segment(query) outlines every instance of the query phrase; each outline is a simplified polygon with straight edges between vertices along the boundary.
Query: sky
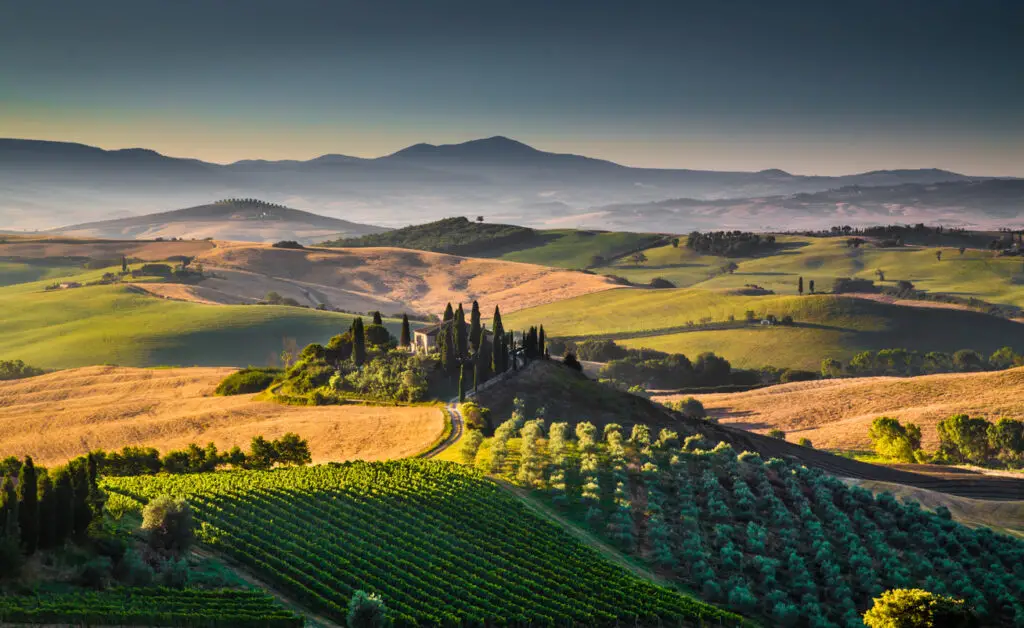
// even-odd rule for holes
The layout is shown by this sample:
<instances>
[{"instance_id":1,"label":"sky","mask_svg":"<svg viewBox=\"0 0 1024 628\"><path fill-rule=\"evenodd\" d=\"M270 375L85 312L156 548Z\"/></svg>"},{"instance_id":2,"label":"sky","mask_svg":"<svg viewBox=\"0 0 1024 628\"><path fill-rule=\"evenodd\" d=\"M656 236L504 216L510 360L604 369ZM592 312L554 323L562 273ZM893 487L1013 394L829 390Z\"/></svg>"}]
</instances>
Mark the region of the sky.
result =
<instances>
[{"instance_id":1,"label":"sky","mask_svg":"<svg viewBox=\"0 0 1024 628\"><path fill-rule=\"evenodd\" d=\"M1024 176L1024 0L833 0L822 2L779 0L633 1L575 0L376 0L372 1L155 0L0 0L0 136L81 142L106 148L147 147L166 154L222 162L251 158L306 159L327 153L377 157L418 142L450 143L503 134L544 150L584 154L635 166L735 170L778 168L800 174L838 174L886 168L939 167L971 174Z\"/></svg>"}]
</instances>

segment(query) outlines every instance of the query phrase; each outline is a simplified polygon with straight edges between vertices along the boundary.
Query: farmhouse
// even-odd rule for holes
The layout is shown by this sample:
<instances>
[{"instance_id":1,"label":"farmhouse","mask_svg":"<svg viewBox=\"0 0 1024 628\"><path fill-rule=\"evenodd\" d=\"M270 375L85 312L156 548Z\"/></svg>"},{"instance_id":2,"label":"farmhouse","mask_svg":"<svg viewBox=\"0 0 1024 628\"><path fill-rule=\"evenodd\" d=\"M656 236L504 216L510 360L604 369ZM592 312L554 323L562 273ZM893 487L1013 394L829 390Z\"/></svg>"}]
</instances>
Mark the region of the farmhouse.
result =
<instances>
[{"instance_id":1,"label":"farmhouse","mask_svg":"<svg viewBox=\"0 0 1024 628\"><path fill-rule=\"evenodd\" d=\"M418 353L430 353L437 350L437 339L442 329L451 324L451 320L420 328L413 331L413 350ZM488 338L492 335L490 331L485 329L484 332Z\"/></svg>"}]
</instances>

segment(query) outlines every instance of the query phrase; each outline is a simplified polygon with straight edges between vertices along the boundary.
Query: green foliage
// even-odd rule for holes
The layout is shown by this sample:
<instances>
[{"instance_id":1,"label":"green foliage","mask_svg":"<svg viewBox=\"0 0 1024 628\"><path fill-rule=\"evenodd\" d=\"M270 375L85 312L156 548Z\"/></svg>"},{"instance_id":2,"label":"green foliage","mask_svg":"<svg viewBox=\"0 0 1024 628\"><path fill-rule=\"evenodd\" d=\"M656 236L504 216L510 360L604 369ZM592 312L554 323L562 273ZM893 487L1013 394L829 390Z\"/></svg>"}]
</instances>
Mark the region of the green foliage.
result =
<instances>
[{"instance_id":1,"label":"green foliage","mask_svg":"<svg viewBox=\"0 0 1024 628\"><path fill-rule=\"evenodd\" d=\"M940 452L946 459L956 462L964 462L982 465L988 462L991 453L988 434L991 424L983 418L972 418L965 414L958 414L939 422L937 426L940 442Z\"/></svg>"},{"instance_id":2,"label":"green foliage","mask_svg":"<svg viewBox=\"0 0 1024 628\"><path fill-rule=\"evenodd\" d=\"M919 589L893 589L885 592L874 600L874 604L864 615L864 623L869 628L968 628L979 624L963 600L947 597Z\"/></svg>"},{"instance_id":3,"label":"green foliage","mask_svg":"<svg viewBox=\"0 0 1024 628\"><path fill-rule=\"evenodd\" d=\"M899 420L888 417L879 417L873 420L869 433L876 453L884 458L911 463L915 462L915 454L920 448L921 435L920 428L913 424L902 425Z\"/></svg>"},{"instance_id":4,"label":"green foliage","mask_svg":"<svg viewBox=\"0 0 1024 628\"><path fill-rule=\"evenodd\" d=\"M368 594L362 590L357 590L352 596L348 605L348 612L346 618L346 624L348 628L386 628L392 624L387 615L387 609L380 595Z\"/></svg>"},{"instance_id":5,"label":"green foliage","mask_svg":"<svg viewBox=\"0 0 1024 628\"><path fill-rule=\"evenodd\" d=\"M90 592L42 593L30 596L0 595L0 623L11 624L97 625L139 626L152 625L187 627L204 626L216 628L302 628L305 619L283 607L270 595L258 590L201 590L195 589L177 590L133 586Z\"/></svg>"},{"instance_id":6,"label":"green foliage","mask_svg":"<svg viewBox=\"0 0 1024 628\"><path fill-rule=\"evenodd\" d=\"M192 512L188 502L181 499L175 499L167 495L160 495L150 500L143 510L143 518L141 529L147 532L149 544L155 551L179 554L186 552L194 541L193 530Z\"/></svg>"},{"instance_id":7,"label":"green foliage","mask_svg":"<svg viewBox=\"0 0 1024 628\"><path fill-rule=\"evenodd\" d=\"M775 428L777 429L772 429L767 432L767 436L777 439L782 440L786 440L786 434L783 430Z\"/></svg>"},{"instance_id":8,"label":"green foliage","mask_svg":"<svg viewBox=\"0 0 1024 628\"><path fill-rule=\"evenodd\" d=\"M272 248L297 249L304 249L305 247L297 241L291 240L281 240L283 241L278 241L272 244Z\"/></svg>"},{"instance_id":9,"label":"green foliage","mask_svg":"<svg viewBox=\"0 0 1024 628\"><path fill-rule=\"evenodd\" d=\"M412 332L411 334L409 319L407 314L403 314L402 320L401 333L398 346L406 348L410 347L412 344Z\"/></svg>"},{"instance_id":10,"label":"green foliage","mask_svg":"<svg viewBox=\"0 0 1024 628\"><path fill-rule=\"evenodd\" d=\"M410 354L404 351L391 351L377 355L360 369L349 363L343 363L330 375L328 385L331 390L348 395L357 395L364 398L391 401L396 400L410 402L423 400L428 393L427 369L435 363L432 358L418 354Z\"/></svg>"},{"instance_id":11,"label":"green foliage","mask_svg":"<svg viewBox=\"0 0 1024 628\"><path fill-rule=\"evenodd\" d=\"M38 547L40 534L39 515L38 477L32 457L26 457L19 475L17 498L19 506L19 525L21 537L21 546L26 554L30 555L34 553Z\"/></svg>"},{"instance_id":12,"label":"green foliage","mask_svg":"<svg viewBox=\"0 0 1024 628\"><path fill-rule=\"evenodd\" d=\"M696 231L689 233L685 246L702 254L717 255L728 257L739 257L750 256L765 250L770 250L775 247L776 239L774 235L763 235L755 233L736 231L724 231L703 233Z\"/></svg>"},{"instance_id":13,"label":"green foliage","mask_svg":"<svg viewBox=\"0 0 1024 628\"><path fill-rule=\"evenodd\" d=\"M737 625L740 618L634 576L548 520L539 517L519 499L462 465L424 460L405 460L383 463L358 462L264 472L253 471L184 476L167 475L108 479L104 487L108 492L152 498L163 494L190 501L206 545L235 559L293 599L338 622L347 622L349 603L358 590L372 589L387 601L387 615L400 625L481 625L515 618L518 625L549 623L557 625L638 622L644 625L714 623Z\"/></svg>"},{"instance_id":14,"label":"green foliage","mask_svg":"<svg viewBox=\"0 0 1024 628\"><path fill-rule=\"evenodd\" d=\"M376 234L370 234L355 238L347 238L323 243L323 246L352 247L390 247L439 252L460 255L470 255L476 253L485 253L497 247L533 240L537 235L534 230L520 226L473 222L464 217L452 217L429 223L411 226Z\"/></svg>"},{"instance_id":15,"label":"green foliage","mask_svg":"<svg viewBox=\"0 0 1024 628\"><path fill-rule=\"evenodd\" d=\"M363 322L361 317L356 317L353 321L351 329L352 341L352 361L357 366L361 366L366 360L366 337Z\"/></svg>"},{"instance_id":16,"label":"green foliage","mask_svg":"<svg viewBox=\"0 0 1024 628\"><path fill-rule=\"evenodd\" d=\"M223 396L256 393L266 389L283 373L281 369L266 367L249 367L231 374L221 381L214 393Z\"/></svg>"},{"instance_id":17,"label":"green foliage","mask_svg":"<svg viewBox=\"0 0 1024 628\"><path fill-rule=\"evenodd\" d=\"M397 346L397 342L384 325L375 323L370 325L365 328L365 338L367 344L376 347L392 347Z\"/></svg>"},{"instance_id":18,"label":"green foliage","mask_svg":"<svg viewBox=\"0 0 1024 628\"><path fill-rule=\"evenodd\" d=\"M696 419L704 419L708 416L704 405L698 400L692 397L688 397L685 399L665 404L673 410L682 414L687 418Z\"/></svg>"},{"instance_id":19,"label":"green foliage","mask_svg":"<svg viewBox=\"0 0 1024 628\"><path fill-rule=\"evenodd\" d=\"M0 360L0 381L19 379L40 375L45 373L46 371L42 369L27 365L22 360Z\"/></svg>"}]
</instances>

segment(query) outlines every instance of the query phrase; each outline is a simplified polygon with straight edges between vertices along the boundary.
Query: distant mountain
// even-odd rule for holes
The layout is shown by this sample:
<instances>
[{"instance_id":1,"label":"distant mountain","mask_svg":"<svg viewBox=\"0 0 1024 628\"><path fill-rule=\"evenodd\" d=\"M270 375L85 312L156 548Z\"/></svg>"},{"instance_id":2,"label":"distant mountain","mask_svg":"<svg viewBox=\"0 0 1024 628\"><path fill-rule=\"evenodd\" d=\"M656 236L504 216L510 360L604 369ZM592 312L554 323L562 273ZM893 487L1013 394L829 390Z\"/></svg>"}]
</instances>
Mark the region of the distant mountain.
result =
<instances>
[{"instance_id":1,"label":"distant mountain","mask_svg":"<svg viewBox=\"0 0 1024 628\"><path fill-rule=\"evenodd\" d=\"M52 231L63 235L112 239L142 239L167 238L200 239L209 237L213 239L257 242L274 242L282 240L294 240L307 244L333 237L354 237L385 232L384 228L332 218L253 199L232 199L194 207L133 217L67 226Z\"/></svg>"},{"instance_id":2,"label":"distant mountain","mask_svg":"<svg viewBox=\"0 0 1024 628\"><path fill-rule=\"evenodd\" d=\"M905 183L873 186L853 185L825 191L739 199L705 200L681 198L648 203L614 204L594 209L588 219L616 228L649 229L656 225L671 224L680 226L682 231L694 229L753 229L778 231L825 228L834 225L864 226L886 224L907 224L926 223L989 229L1024 226L1024 179L987 179L929 183ZM899 175L878 173L877 180Z\"/></svg>"},{"instance_id":3,"label":"distant mountain","mask_svg":"<svg viewBox=\"0 0 1024 628\"><path fill-rule=\"evenodd\" d=\"M50 228L63 224L119 218L158 211L169 206L199 206L209 198L258 197L280 204L305 206L320 213L389 226L399 226L460 214L531 225L571 224L574 216L600 216L591 208L623 204L633 205L679 198L716 202L725 199L760 198L819 192L850 186L888 186L972 181L978 178L935 169L878 171L835 177L794 175L778 169L748 172L634 168L586 156L545 152L506 137L498 136L455 144L417 144L379 158L363 158L334 153L307 160L243 160L224 165L166 156L147 149L106 150L81 144L28 140L0 139L0 228ZM658 230L679 230L674 224L663 224ZM587 223L597 228L614 225Z\"/></svg>"}]
</instances>

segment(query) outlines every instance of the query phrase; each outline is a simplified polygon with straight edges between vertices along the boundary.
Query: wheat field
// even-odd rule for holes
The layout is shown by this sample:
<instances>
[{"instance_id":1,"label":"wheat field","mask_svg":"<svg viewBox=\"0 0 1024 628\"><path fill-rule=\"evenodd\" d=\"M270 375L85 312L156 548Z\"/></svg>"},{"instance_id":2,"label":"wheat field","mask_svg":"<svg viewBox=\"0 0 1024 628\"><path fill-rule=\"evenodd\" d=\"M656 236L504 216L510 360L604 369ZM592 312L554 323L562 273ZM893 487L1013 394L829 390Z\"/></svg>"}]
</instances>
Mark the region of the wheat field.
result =
<instances>
[{"instance_id":1,"label":"wheat field","mask_svg":"<svg viewBox=\"0 0 1024 628\"><path fill-rule=\"evenodd\" d=\"M195 442L203 445L213 441L221 450L237 445L245 449L255 434L272 439L293 431L308 440L314 463L357 459L382 460L414 455L430 446L445 429L441 411L434 407L381 407L356 405L317 407L296 407L255 400L253 395L222 397L212 395L217 384L234 369L209 368L146 369L98 366L60 371L28 379L0 382L0 457L32 455L37 464L52 465L95 449L119 449L126 445L154 446L162 452Z\"/></svg>"}]
</instances>

